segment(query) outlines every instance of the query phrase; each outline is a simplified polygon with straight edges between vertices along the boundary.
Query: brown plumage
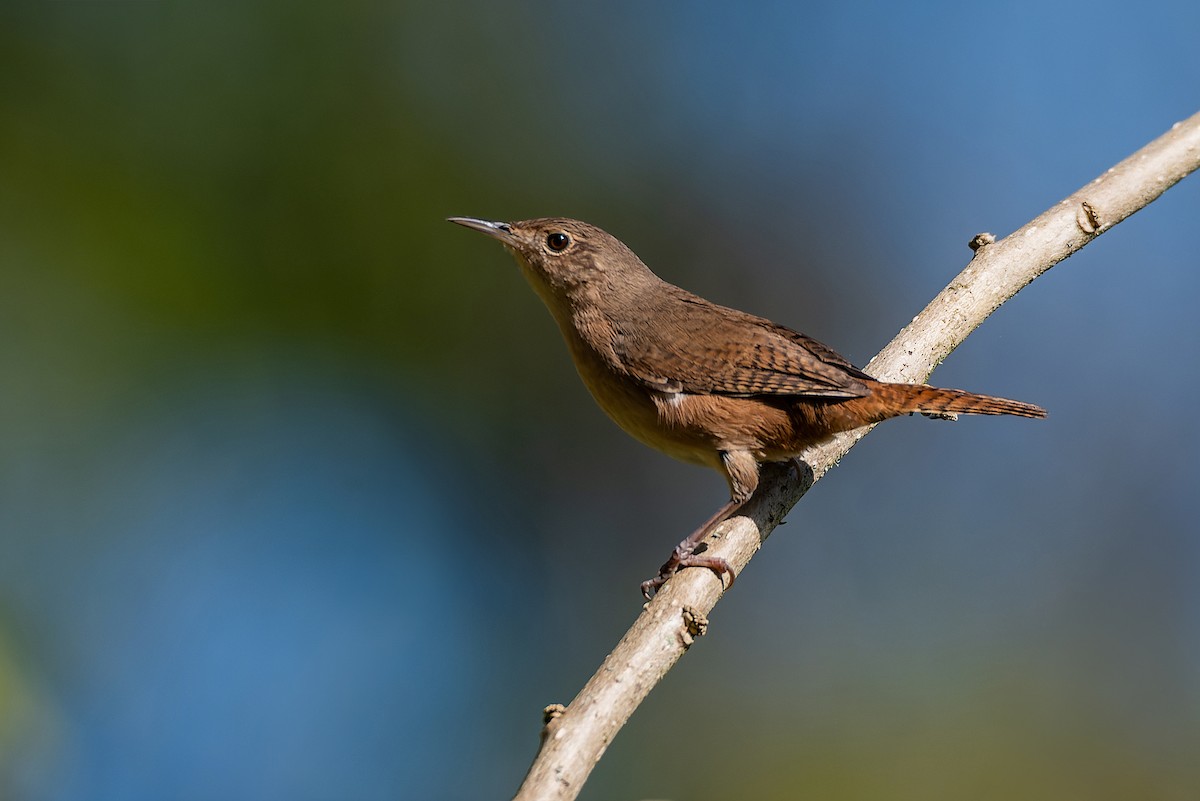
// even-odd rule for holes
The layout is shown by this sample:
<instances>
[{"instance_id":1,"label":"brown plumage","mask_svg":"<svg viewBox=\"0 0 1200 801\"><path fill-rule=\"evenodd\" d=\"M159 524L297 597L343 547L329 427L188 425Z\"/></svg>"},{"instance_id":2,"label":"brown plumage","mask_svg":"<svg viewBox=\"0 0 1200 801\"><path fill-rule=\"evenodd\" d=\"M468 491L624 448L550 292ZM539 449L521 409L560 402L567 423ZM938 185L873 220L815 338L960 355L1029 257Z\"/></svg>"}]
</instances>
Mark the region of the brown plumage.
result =
<instances>
[{"instance_id":1,"label":"brown plumage","mask_svg":"<svg viewBox=\"0 0 1200 801\"><path fill-rule=\"evenodd\" d=\"M913 412L932 414L1001 414L1040 418L1047 413L1032 404L955 390L877 381L816 340L760 317L715 304L659 279L620 241L595 226L561 217L507 223L465 218L450 220L495 237L515 255L519 266L558 324L582 379L601 408L628 433L648 445L677 458L719 469L730 485L731 500L679 545L655 577L642 584L647 597L681 567L702 566L735 578L726 560L695 554L696 547L713 527L736 511L757 489L760 462L787 460L841 432Z\"/></svg>"}]
</instances>

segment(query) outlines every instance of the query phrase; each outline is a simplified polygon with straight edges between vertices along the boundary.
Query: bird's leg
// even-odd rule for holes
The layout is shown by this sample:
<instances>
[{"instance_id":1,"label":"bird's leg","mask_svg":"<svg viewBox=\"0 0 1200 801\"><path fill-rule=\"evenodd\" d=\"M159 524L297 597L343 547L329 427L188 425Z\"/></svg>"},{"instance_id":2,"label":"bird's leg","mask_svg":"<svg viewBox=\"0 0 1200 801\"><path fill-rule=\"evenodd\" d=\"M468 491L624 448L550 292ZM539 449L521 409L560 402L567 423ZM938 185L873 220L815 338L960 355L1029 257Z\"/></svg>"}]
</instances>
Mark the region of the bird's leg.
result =
<instances>
[{"instance_id":1,"label":"bird's leg","mask_svg":"<svg viewBox=\"0 0 1200 801\"><path fill-rule=\"evenodd\" d=\"M722 469L730 485L732 498L708 520L677 545L656 576L641 583L642 593L647 600L672 576L685 567L700 567L712 570L722 581L727 574L730 582L724 588L731 588L737 576L728 561L722 557L695 555L695 550L704 538L719 524L730 517L747 502L758 485L759 465L751 454L745 451L725 451L720 454Z\"/></svg>"},{"instance_id":2,"label":"bird's leg","mask_svg":"<svg viewBox=\"0 0 1200 801\"><path fill-rule=\"evenodd\" d=\"M697 555L693 552L703 539L718 525L726 519L745 502L732 499L725 504L708 520L677 545L668 559L661 567L657 575L641 584L642 593L647 600L670 578L677 572L686 567L703 567L713 570L720 578L729 575L729 587L733 585L735 573L725 558Z\"/></svg>"}]
</instances>

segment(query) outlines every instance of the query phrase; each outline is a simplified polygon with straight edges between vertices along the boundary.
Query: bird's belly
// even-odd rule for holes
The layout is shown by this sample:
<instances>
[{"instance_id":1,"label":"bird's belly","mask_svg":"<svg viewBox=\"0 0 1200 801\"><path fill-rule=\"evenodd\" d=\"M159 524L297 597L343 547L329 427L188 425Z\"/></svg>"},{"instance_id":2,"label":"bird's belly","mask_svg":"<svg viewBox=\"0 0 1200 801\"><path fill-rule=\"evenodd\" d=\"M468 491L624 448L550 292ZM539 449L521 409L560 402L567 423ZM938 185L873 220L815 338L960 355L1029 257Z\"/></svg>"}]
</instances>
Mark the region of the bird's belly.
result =
<instances>
[{"instance_id":1,"label":"bird's belly","mask_svg":"<svg viewBox=\"0 0 1200 801\"><path fill-rule=\"evenodd\" d=\"M620 382L590 382L585 377L585 383L598 404L623 430L644 444L682 461L721 469L721 451L748 451L757 461L781 461L797 455L815 441L796 428L796 419L783 404L776 406L749 399L681 393L660 393Z\"/></svg>"},{"instance_id":2,"label":"bird's belly","mask_svg":"<svg viewBox=\"0 0 1200 801\"><path fill-rule=\"evenodd\" d=\"M717 468L720 463L719 444L705 431L689 423L685 418L669 413L678 396L666 395L648 390L624 377L615 380L611 375L607 379L589 375L588 371L580 370L581 379L598 405L622 430L644 444L681 461Z\"/></svg>"},{"instance_id":3,"label":"bird's belly","mask_svg":"<svg viewBox=\"0 0 1200 801\"><path fill-rule=\"evenodd\" d=\"M713 467L719 466L719 446L708 433L670 415L663 413L663 406L669 407L674 401L670 400L671 396L662 397L646 394L632 393L627 397L611 397L617 393L593 392L593 396L604 411L626 432L642 443L681 461Z\"/></svg>"},{"instance_id":4,"label":"bird's belly","mask_svg":"<svg viewBox=\"0 0 1200 801\"><path fill-rule=\"evenodd\" d=\"M783 461L799 455L807 448L829 439L829 433L819 422L809 419L804 406L783 401L774 402L761 399L682 393L653 393L645 397L650 401L639 414L622 420L606 408L610 415L628 432L641 441L681 460L720 468L721 452L747 452L758 462Z\"/></svg>"}]
</instances>

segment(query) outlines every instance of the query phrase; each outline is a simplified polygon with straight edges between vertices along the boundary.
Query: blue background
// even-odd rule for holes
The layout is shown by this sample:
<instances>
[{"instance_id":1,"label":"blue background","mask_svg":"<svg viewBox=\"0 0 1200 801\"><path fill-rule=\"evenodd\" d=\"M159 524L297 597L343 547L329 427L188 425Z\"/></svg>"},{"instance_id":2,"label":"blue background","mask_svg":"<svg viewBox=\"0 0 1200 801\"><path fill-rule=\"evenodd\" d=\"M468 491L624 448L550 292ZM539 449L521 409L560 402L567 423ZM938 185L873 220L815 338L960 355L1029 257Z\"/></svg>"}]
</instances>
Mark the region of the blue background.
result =
<instances>
[{"instance_id":1,"label":"blue background","mask_svg":"<svg viewBox=\"0 0 1200 801\"><path fill-rule=\"evenodd\" d=\"M637 584L726 496L722 479L643 449L602 417L579 384L551 321L500 247L442 218L578 216L618 234L668 281L805 331L863 364L968 261L967 240L982 230L1003 236L1200 108L1200 5L1180 2L1129 4L460 3L198 6L168 2L49 2L0 9L0 798L19 799L498 799L515 790L536 747L542 705L569 701L638 612ZM996 314L933 375L934 382L1039 402L1050 420L895 421L879 428L796 508L713 616L710 632L630 721L585 787L583 799L1194 798L1200 766L1200 540L1196 354L1200 185L1194 176L1034 284Z\"/></svg>"}]
</instances>

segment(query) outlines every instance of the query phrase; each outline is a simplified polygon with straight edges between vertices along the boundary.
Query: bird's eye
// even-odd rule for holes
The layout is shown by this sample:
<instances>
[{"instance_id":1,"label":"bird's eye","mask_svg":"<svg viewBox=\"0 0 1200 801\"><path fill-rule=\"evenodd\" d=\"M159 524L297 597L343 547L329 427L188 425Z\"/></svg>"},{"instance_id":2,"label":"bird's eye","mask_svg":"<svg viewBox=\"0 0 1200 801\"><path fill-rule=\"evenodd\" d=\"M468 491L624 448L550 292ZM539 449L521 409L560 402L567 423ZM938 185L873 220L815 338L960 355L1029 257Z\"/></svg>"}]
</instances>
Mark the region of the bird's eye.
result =
<instances>
[{"instance_id":1,"label":"bird's eye","mask_svg":"<svg viewBox=\"0 0 1200 801\"><path fill-rule=\"evenodd\" d=\"M566 234L561 232L555 232L548 235L546 241L548 247L555 252L562 252L570 245L571 241L570 237Z\"/></svg>"}]
</instances>

